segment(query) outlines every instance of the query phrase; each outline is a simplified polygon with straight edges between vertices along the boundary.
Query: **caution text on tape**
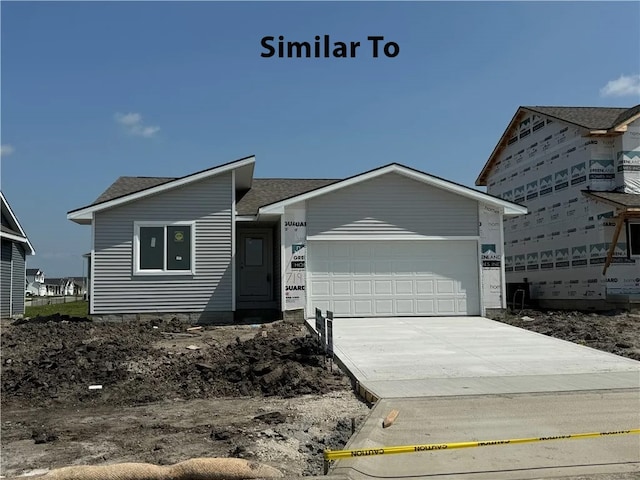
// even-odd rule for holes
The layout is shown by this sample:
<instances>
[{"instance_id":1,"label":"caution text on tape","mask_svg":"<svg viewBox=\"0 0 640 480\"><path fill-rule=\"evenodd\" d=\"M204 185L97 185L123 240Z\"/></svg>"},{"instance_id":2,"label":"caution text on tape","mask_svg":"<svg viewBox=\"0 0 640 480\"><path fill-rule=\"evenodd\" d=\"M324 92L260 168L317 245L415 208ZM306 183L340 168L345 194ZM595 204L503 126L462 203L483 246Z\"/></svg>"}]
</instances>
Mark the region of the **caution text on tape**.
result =
<instances>
[{"instance_id":1,"label":"caution text on tape","mask_svg":"<svg viewBox=\"0 0 640 480\"><path fill-rule=\"evenodd\" d=\"M433 444L399 446L345 450L326 450L324 453L324 460L334 460L347 458L360 457L422 452L455 449L480 447L540 442L558 440L594 438L598 437L619 435L640 434L640 429L617 430L616 431L583 433L535 437L511 439L462 442Z\"/></svg>"}]
</instances>

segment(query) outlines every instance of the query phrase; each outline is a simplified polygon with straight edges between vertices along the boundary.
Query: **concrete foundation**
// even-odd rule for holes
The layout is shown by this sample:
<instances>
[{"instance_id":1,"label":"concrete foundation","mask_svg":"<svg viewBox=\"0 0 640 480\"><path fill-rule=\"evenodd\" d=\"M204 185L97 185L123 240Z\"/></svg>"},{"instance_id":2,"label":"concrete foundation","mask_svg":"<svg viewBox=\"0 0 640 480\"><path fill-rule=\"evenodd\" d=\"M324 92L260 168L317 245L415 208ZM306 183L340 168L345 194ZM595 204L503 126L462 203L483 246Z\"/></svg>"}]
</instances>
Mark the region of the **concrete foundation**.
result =
<instances>
[{"instance_id":1,"label":"concrete foundation","mask_svg":"<svg viewBox=\"0 0 640 480\"><path fill-rule=\"evenodd\" d=\"M110 314L91 314L91 318L96 321L115 322L147 322L156 320L169 321L176 319L182 322L192 324L215 325L234 324L234 312L158 312L156 313L132 313Z\"/></svg>"},{"instance_id":2,"label":"concrete foundation","mask_svg":"<svg viewBox=\"0 0 640 480\"><path fill-rule=\"evenodd\" d=\"M299 310L294 310L282 312L284 320L290 323L295 323L304 324L305 318L304 309L297 309Z\"/></svg>"}]
</instances>

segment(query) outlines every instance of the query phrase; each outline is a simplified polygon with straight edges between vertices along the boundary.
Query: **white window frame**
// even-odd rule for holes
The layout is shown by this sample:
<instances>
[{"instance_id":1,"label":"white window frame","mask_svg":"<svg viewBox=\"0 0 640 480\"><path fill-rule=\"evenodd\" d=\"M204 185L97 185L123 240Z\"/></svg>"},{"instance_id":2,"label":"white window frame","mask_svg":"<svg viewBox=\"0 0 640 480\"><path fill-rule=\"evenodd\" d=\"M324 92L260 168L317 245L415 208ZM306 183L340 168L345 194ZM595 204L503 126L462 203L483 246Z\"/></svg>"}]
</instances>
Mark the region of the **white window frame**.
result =
<instances>
[{"instance_id":1,"label":"white window frame","mask_svg":"<svg viewBox=\"0 0 640 480\"><path fill-rule=\"evenodd\" d=\"M627 233L628 235L627 240L628 244L627 246L630 257L636 258L640 258L640 251L636 252L632 252L631 249L631 226L633 225L638 229L640 229L640 221L630 221L628 222Z\"/></svg>"},{"instance_id":2,"label":"white window frame","mask_svg":"<svg viewBox=\"0 0 640 480\"><path fill-rule=\"evenodd\" d=\"M134 227L133 250L133 275L147 276L160 275L164 276L171 275L196 275L196 240L196 221L178 221L174 222L166 221L134 221ZM167 270L167 252L168 244L166 236L167 227L171 226L190 226L191 230L190 263L191 268L188 270ZM164 269L140 269L140 227L164 227L165 236L163 244L164 250L163 255Z\"/></svg>"}]
</instances>

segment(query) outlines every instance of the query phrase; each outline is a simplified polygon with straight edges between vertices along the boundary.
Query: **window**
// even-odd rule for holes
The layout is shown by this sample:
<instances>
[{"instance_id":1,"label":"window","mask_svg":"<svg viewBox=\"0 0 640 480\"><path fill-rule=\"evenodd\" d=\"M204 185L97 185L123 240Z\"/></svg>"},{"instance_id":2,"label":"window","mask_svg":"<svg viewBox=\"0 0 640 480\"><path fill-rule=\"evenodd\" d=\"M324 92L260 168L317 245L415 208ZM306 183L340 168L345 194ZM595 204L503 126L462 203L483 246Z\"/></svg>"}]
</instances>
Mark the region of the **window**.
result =
<instances>
[{"instance_id":1,"label":"window","mask_svg":"<svg viewBox=\"0 0 640 480\"><path fill-rule=\"evenodd\" d=\"M195 247L195 224L191 222L135 222L134 227L134 274L195 274L195 261L194 257Z\"/></svg>"},{"instance_id":2,"label":"window","mask_svg":"<svg viewBox=\"0 0 640 480\"><path fill-rule=\"evenodd\" d=\"M635 256L640 256L640 223L628 223L628 243L630 255Z\"/></svg>"}]
</instances>

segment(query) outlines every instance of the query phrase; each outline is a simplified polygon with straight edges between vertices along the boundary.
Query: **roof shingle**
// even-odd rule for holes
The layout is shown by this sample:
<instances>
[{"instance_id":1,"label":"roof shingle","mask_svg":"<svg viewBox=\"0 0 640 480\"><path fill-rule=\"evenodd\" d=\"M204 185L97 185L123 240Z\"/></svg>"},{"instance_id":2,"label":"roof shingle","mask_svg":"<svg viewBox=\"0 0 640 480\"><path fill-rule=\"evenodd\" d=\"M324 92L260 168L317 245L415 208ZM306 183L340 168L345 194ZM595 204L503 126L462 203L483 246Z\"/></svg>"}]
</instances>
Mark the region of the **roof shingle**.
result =
<instances>
[{"instance_id":1,"label":"roof shingle","mask_svg":"<svg viewBox=\"0 0 640 480\"><path fill-rule=\"evenodd\" d=\"M633 115L632 111L637 110L639 106L628 108L590 107L568 107L546 106L525 106L523 108L533 111L561 120L593 130L602 129L610 129L629 118Z\"/></svg>"},{"instance_id":2,"label":"roof shingle","mask_svg":"<svg viewBox=\"0 0 640 480\"><path fill-rule=\"evenodd\" d=\"M250 191L240 192L237 198L236 210L239 215L253 215L257 213L259 207L292 197L339 181L338 179L302 179L280 178L269 178L265 179L254 179ZM96 199L92 205L98 204L163 184L176 179L169 177L133 177L121 176Z\"/></svg>"}]
</instances>

